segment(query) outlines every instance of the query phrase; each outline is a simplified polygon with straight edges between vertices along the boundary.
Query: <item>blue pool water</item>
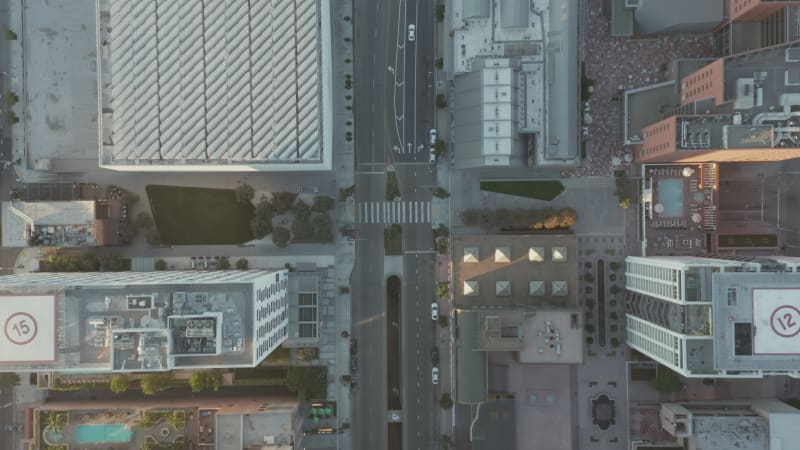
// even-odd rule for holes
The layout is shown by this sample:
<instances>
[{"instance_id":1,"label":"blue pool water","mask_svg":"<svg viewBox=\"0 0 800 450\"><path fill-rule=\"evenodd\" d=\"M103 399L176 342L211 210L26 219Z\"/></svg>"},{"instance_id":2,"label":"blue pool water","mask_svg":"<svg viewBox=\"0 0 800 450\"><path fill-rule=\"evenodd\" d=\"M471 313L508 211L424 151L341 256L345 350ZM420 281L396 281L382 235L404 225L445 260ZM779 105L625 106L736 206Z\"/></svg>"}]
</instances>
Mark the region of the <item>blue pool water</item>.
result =
<instances>
[{"instance_id":1,"label":"blue pool water","mask_svg":"<svg viewBox=\"0 0 800 450\"><path fill-rule=\"evenodd\" d=\"M664 211L657 215L668 218L679 217L684 216L684 203L683 180L679 178L658 179L657 186L657 202L664 206Z\"/></svg>"},{"instance_id":2,"label":"blue pool water","mask_svg":"<svg viewBox=\"0 0 800 450\"><path fill-rule=\"evenodd\" d=\"M107 424L105 425L77 425L76 437L78 444L99 443L118 443L131 441L133 432L123 424Z\"/></svg>"}]
</instances>

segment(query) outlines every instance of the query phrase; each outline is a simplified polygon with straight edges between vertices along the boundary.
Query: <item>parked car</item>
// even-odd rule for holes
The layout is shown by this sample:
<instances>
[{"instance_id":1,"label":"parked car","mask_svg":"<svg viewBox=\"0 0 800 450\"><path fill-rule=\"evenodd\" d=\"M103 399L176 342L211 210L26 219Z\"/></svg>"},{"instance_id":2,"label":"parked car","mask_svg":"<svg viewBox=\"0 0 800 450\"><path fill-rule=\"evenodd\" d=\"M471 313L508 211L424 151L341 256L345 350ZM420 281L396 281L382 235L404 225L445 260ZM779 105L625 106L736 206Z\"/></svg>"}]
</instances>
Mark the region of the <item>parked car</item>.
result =
<instances>
[{"instance_id":1,"label":"parked car","mask_svg":"<svg viewBox=\"0 0 800 450\"><path fill-rule=\"evenodd\" d=\"M416 37L416 29L414 24L409 24L408 29L408 39L410 42L414 42Z\"/></svg>"},{"instance_id":2,"label":"parked car","mask_svg":"<svg viewBox=\"0 0 800 450\"><path fill-rule=\"evenodd\" d=\"M432 384L437 385L439 384L439 371L438 367L433 367L432 370Z\"/></svg>"},{"instance_id":3,"label":"parked car","mask_svg":"<svg viewBox=\"0 0 800 450\"><path fill-rule=\"evenodd\" d=\"M431 350L431 359L432 363L434 366L438 366L439 362L439 353L438 348L434 346Z\"/></svg>"},{"instance_id":4,"label":"parked car","mask_svg":"<svg viewBox=\"0 0 800 450\"><path fill-rule=\"evenodd\" d=\"M430 145L434 145L436 144L437 136L437 130L434 128L429 131Z\"/></svg>"},{"instance_id":5,"label":"parked car","mask_svg":"<svg viewBox=\"0 0 800 450\"><path fill-rule=\"evenodd\" d=\"M438 320L439 316L439 310L438 303L435 302L431 304L431 317L433 321Z\"/></svg>"},{"instance_id":6,"label":"parked car","mask_svg":"<svg viewBox=\"0 0 800 450\"><path fill-rule=\"evenodd\" d=\"M351 338L350 345L350 354L353 355L357 354L357 341L355 338Z\"/></svg>"},{"instance_id":7,"label":"parked car","mask_svg":"<svg viewBox=\"0 0 800 450\"><path fill-rule=\"evenodd\" d=\"M18 432L23 431L23 427L24 428L22 424L17 424L15 425L6 425L5 428L6 431L14 432L14 431Z\"/></svg>"},{"instance_id":8,"label":"parked car","mask_svg":"<svg viewBox=\"0 0 800 450\"><path fill-rule=\"evenodd\" d=\"M437 163L436 162L436 153L434 149L435 148L430 148L429 157L429 162L433 164Z\"/></svg>"}]
</instances>

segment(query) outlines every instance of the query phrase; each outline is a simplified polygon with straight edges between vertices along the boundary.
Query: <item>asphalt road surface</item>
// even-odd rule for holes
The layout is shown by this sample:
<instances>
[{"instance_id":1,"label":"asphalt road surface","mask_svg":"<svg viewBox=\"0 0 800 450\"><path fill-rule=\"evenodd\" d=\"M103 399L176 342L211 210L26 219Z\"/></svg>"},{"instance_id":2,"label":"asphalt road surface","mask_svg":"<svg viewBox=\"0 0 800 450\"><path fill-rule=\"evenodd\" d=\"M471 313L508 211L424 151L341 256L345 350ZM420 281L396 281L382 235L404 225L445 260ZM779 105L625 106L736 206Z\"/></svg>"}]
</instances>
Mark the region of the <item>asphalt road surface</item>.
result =
<instances>
[{"instance_id":1,"label":"asphalt road surface","mask_svg":"<svg viewBox=\"0 0 800 450\"><path fill-rule=\"evenodd\" d=\"M354 72L356 171L356 205L385 201L386 170L390 164L397 173L402 201L416 200L429 203L435 183L435 168L429 161L429 132L433 122L434 3L422 0L354 0L355 47ZM384 227L392 222L356 220L356 262L351 281L353 334L358 341L358 388L355 393L353 425L354 449L390 448L387 436L387 341L383 235ZM435 259L430 223L403 224L404 271L401 304L402 323L401 346L403 355L401 373L403 408L403 449L433 448L435 415L433 387L430 383L429 352L433 342L429 305L416 309L416 299L432 299L434 279L433 266ZM424 328L418 335L417 314L427 317ZM415 25L415 41L408 41L409 24ZM418 348L427 365L415 360ZM415 279L418 268L424 274Z\"/></svg>"}]
</instances>

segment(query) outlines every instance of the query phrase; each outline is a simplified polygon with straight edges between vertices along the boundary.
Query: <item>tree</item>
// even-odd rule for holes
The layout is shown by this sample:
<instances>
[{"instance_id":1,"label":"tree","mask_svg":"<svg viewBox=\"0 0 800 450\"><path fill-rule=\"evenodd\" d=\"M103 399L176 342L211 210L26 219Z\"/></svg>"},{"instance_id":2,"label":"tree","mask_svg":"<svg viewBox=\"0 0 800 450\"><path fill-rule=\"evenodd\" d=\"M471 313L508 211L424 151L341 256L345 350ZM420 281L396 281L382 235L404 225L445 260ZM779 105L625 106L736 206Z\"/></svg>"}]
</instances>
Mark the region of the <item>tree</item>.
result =
<instances>
[{"instance_id":1,"label":"tree","mask_svg":"<svg viewBox=\"0 0 800 450\"><path fill-rule=\"evenodd\" d=\"M244 258L240 258L235 262L236 269L241 270L247 270L249 267L249 262L248 260Z\"/></svg>"},{"instance_id":2,"label":"tree","mask_svg":"<svg viewBox=\"0 0 800 450\"><path fill-rule=\"evenodd\" d=\"M595 332L595 328L594 325L590 324L586 324L584 327L585 331L588 333L593 333Z\"/></svg>"},{"instance_id":3,"label":"tree","mask_svg":"<svg viewBox=\"0 0 800 450\"><path fill-rule=\"evenodd\" d=\"M291 209L294 204L298 194L287 192L273 192L271 195L271 204L272 208L276 214L283 214L287 212Z\"/></svg>"},{"instance_id":4,"label":"tree","mask_svg":"<svg viewBox=\"0 0 800 450\"><path fill-rule=\"evenodd\" d=\"M6 102L8 106L12 106L18 103L19 99L19 97L13 92L8 92L6 96Z\"/></svg>"},{"instance_id":5,"label":"tree","mask_svg":"<svg viewBox=\"0 0 800 450\"><path fill-rule=\"evenodd\" d=\"M441 187L437 187L433 190L432 195L436 197L444 199L444 198L448 198L450 195L448 191Z\"/></svg>"},{"instance_id":6,"label":"tree","mask_svg":"<svg viewBox=\"0 0 800 450\"><path fill-rule=\"evenodd\" d=\"M319 349L315 347L305 347L298 349L297 355L297 359L301 361L312 361L317 359L319 355Z\"/></svg>"},{"instance_id":7,"label":"tree","mask_svg":"<svg viewBox=\"0 0 800 450\"><path fill-rule=\"evenodd\" d=\"M166 261L162 259L159 259L155 262L154 267L156 271L165 271L168 269L168 265Z\"/></svg>"},{"instance_id":8,"label":"tree","mask_svg":"<svg viewBox=\"0 0 800 450\"><path fill-rule=\"evenodd\" d=\"M659 365L657 370L657 374L655 382L655 389L662 393L670 393L680 391L683 387L682 381L679 375L665 366Z\"/></svg>"},{"instance_id":9,"label":"tree","mask_svg":"<svg viewBox=\"0 0 800 450\"><path fill-rule=\"evenodd\" d=\"M198 392L209 389L212 389L217 392L222 385L222 370L210 370L208 371L200 371L192 373L189 379L189 384L191 388L192 392Z\"/></svg>"},{"instance_id":10,"label":"tree","mask_svg":"<svg viewBox=\"0 0 800 450\"><path fill-rule=\"evenodd\" d=\"M219 259L217 264L217 268L221 270L229 270L231 267L230 261L227 257L223 257Z\"/></svg>"},{"instance_id":11,"label":"tree","mask_svg":"<svg viewBox=\"0 0 800 450\"><path fill-rule=\"evenodd\" d=\"M61 432L68 422L68 413L64 412L48 411L45 417L45 426L51 430L55 432Z\"/></svg>"},{"instance_id":12,"label":"tree","mask_svg":"<svg viewBox=\"0 0 800 450\"><path fill-rule=\"evenodd\" d=\"M436 240L437 251L439 255L446 255L449 249L449 242L447 238L440 238Z\"/></svg>"},{"instance_id":13,"label":"tree","mask_svg":"<svg viewBox=\"0 0 800 450\"><path fill-rule=\"evenodd\" d=\"M436 104L437 108L442 109L446 108L448 106L448 102L447 98L445 94L438 94L436 97Z\"/></svg>"},{"instance_id":14,"label":"tree","mask_svg":"<svg viewBox=\"0 0 800 450\"><path fill-rule=\"evenodd\" d=\"M13 372L5 372L0 374L0 387L9 388L16 386L20 383L20 379L19 375Z\"/></svg>"},{"instance_id":15,"label":"tree","mask_svg":"<svg viewBox=\"0 0 800 450\"><path fill-rule=\"evenodd\" d=\"M438 289L438 296L441 298L445 298L449 297L449 285L446 283L440 283Z\"/></svg>"},{"instance_id":16,"label":"tree","mask_svg":"<svg viewBox=\"0 0 800 450\"><path fill-rule=\"evenodd\" d=\"M6 115L7 121L11 124L15 124L19 122L20 120L18 116L13 112L15 111L7 111Z\"/></svg>"},{"instance_id":17,"label":"tree","mask_svg":"<svg viewBox=\"0 0 800 450\"><path fill-rule=\"evenodd\" d=\"M455 448L455 444L451 436L447 434L443 434L441 437L440 443L443 450L451 450Z\"/></svg>"},{"instance_id":18,"label":"tree","mask_svg":"<svg viewBox=\"0 0 800 450\"><path fill-rule=\"evenodd\" d=\"M244 182L239 182L235 190L235 194L237 202L248 204L250 204L254 198L255 192L254 188L250 185Z\"/></svg>"},{"instance_id":19,"label":"tree","mask_svg":"<svg viewBox=\"0 0 800 450\"><path fill-rule=\"evenodd\" d=\"M311 209L315 212L326 213L331 210L335 207L335 201L333 198L326 196L315 196L312 204Z\"/></svg>"},{"instance_id":20,"label":"tree","mask_svg":"<svg viewBox=\"0 0 800 450\"><path fill-rule=\"evenodd\" d=\"M168 373L153 373L145 375L140 382L140 386L144 395L153 395L169 388L172 384L172 378L171 373L167 372Z\"/></svg>"},{"instance_id":21,"label":"tree","mask_svg":"<svg viewBox=\"0 0 800 450\"><path fill-rule=\"evenodd\" d=\"M272 238L273 242L277 247L282 248L287 248L291 235L290 231L284 227L275 227L272 232Z\"/></svg>"},{"instance_id":22,"label":"tree","mask_svg":"<svg viewBox=\"0 0 800 450\"><path fill-rule=\"evenodd\" d=\"M443 62L444 64L443 58L439 57L441 58L437 58L435 62L435 65L437 69L442 69L443 67Z\"/></svg>"},{"instance_id":23,"label":"tree","mask_svg":"<svg viewBox=\"0 0 800 450\"><path fill-rule=\"evenodd\" d=\"M609 268L613 271L617 271L620 267L620 264L616 262L610 262L609 264Z\"/></svg>"},{"instance_id":24,"label":"tree","mask_svg":"<svg viewBox=\"0 0 800 450\"><path fill-rule=\"evenodd\" d=\"M436 17L437 22L443 22L445 18L445 5L443 4L437 4L435 9Z\"/></svg>"},{"instance_id":25,"label":"tree","mask_svg":"<svg viewBox=\"0 0 800 450\"><path fill-rule=\"evenodd\" d=\"M274 211L270 202L265 196L262 196L255 208L254 216L250 225L254 236L258 239L262 239L273 231L272 220Z\"/></svg>"},{"instance_id":26,"label":"tree","mask_svg":"<svg viewBox=\"0 0 800 450\"><path fill-rule=\"evenodd\" d=\"M440 139L437 139L434 145L434 149L437 156L437 157L441 156L445 154L447 150L447 147L446 142Z\"/></svg>"},{"instance_id":27,"label":"tree","mask_svg":"<svg viewBox=\"0 0 800 450\"><path fill-rule=\"evenodd\" d=\"M611 293L612 294L616 295L617 294L620 292L620 288L615 284L611 286L609 290Z\"/></svg>"},{"instance_id":28,"label":"tree","mask_svg":"<svg viewBox=\"0 0 800 450\"><path fill-rule=\"evenodd\" d=\"M570 208L564 208L558 211L559 226L565 228L574 226L577 222L578 217L577 213L574 209Z\"/></svg>"},{"instance_id":29,"label":"tree","mask_svg":"<svg viewBox=\"0 0 800 450\"><path fill-rule=\"evenodd\" d=\"M452 407L454 403L449 393L443 393L440 398L439 400L439 404L442 409L449 409Z\"/></svg>"},{"instance_id":30,"label":"tree","mask_svg":"<svg viewBox=\"0 0 800 450\"><path fill-rule=\"evenodd\" d=\"M334 238L331 221L329 216L326 212L321 214L315 214L312 221L313 235L316 240L320 242L327 243L333 242Z\"/></svg>"},{"instance_id":31,"label":"tree","mask_svg":"<svg viewBox=\"0 0 800 450\"><path fill-rule=\"evenodd\" d=\"M116 375L112 377L110 384L110 390L115 393L118 394L122 393L128 390L130 381L128 375Z\"/></svg>"}]
</instances>

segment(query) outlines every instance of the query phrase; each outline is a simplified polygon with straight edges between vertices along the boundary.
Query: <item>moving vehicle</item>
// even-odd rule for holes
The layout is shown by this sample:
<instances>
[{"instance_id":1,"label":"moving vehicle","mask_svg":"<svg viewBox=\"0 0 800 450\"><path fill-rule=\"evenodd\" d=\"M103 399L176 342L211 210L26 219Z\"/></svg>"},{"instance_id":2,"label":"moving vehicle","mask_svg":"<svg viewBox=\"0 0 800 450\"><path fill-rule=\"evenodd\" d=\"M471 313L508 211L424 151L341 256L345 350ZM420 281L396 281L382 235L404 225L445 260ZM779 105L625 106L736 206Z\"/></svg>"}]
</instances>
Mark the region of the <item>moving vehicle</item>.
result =
<instances>
[{"instance_id":1,"label":"moving vehicle","mask_svg":"<svg viewBox=\"0 0 800 450\"><path fill-rule=\"evenodd\" d=\"M433 365L435 366L439 364L439 352L437 347L432 347L431 352L431 360Z\"/></svg>"},{"instance_id":2,"label":"moving vehicle","mask_svg":"<svg viewBox=\"0 0 800 450\"><path fill-rule=\"evenodd\" d=\"M431 304L431 317L433 321L438 320L439 316L439 309L438 304L435 302Z\"/></svg>"},{"instance_id":3,"label":"moving vehicle","mask_svg":"<svg viewBox=\"0 0 800 450\"><path fill-rule=\"evenodd\" d=\"M429 154L429 162L433 164L437 163L436 162L436 153L434 149L435 148L431 148Z\"/></svg>"},{"instance_id":4,"label":"moving vehicle","mask_svg":"<svg viewBox=\"0 0 800 450\"><path fill-rule=\"evenodd\" d=\"M430 145L435 145L437 138L437 130L434 128L429 131Z\"/></svg>"},{"instance_id":5,"label":"moving vehicle","mask_svg":"<svg viewBox=\"0 0 800 450\"><path fill-rule=\"evenodd\" d=\"M408 29L408 39L411 43L415 41L416 35L415 31L416 29L414 24L409 24Z\"/></svg>"},{"instance_id":6,"label":"moving vehicle","mask_svg":"<svg viewBox=\"0 0 800 450\"><path fill-rule=\"evenodd\" d=\"M439 370L437 367L433 367L432 370L432 384L437 385L439 384Z\"/></svg>"}]
</instances>

